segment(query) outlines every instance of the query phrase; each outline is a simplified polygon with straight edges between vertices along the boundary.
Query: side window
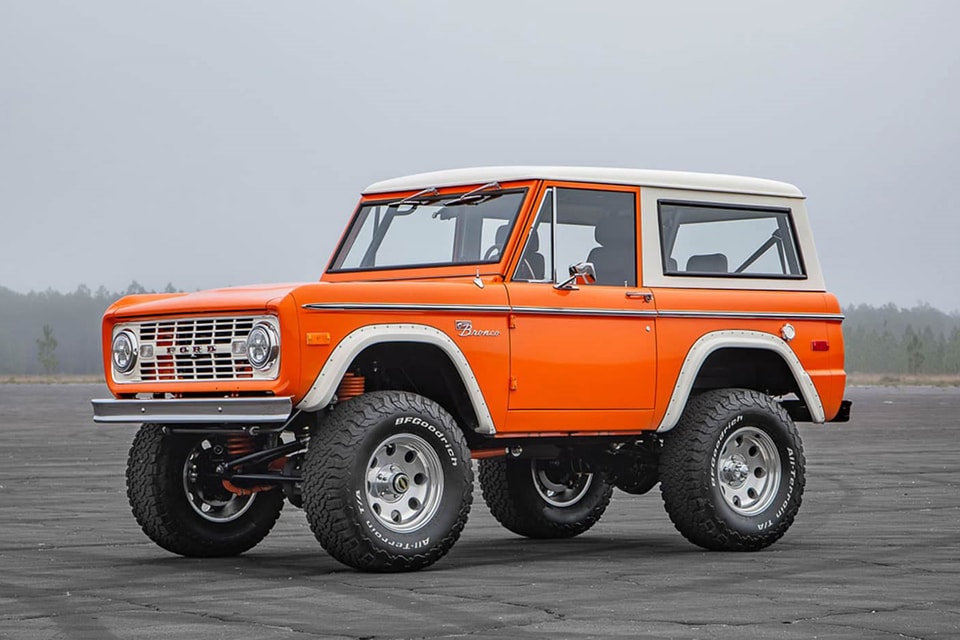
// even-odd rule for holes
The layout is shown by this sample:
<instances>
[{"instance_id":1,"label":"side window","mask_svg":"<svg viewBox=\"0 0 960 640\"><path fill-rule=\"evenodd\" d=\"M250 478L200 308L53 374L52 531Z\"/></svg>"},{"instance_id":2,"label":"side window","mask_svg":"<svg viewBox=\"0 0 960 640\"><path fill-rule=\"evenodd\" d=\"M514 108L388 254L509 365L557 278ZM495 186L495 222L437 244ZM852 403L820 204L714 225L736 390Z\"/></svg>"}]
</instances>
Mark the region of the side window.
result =
<instances>
[{"instance_id":1,"label":"side window","mask_svg":"<svg viewBox=\"0 0 960 640\"><path fill-rule=\"evenodd\" d=\"M787 278L804 276L803 264L798 251L789 210L752 208L665 202L659 203L660 230L664 272L668 275Z\"/></svg>"},{"instance_id":2,"label":"side window","mask_svg":"<svg viewBox=\"0 0 960 640\"><path fill-rule=\"evenodd\" d=\"M585 261L593 263L595 269L597 285L628 287L636 286L636 214L634 193L627 192L561 188L557 190L556 258L558 277L565 278L571 265Z\"/></svg>"},{"instance_id":3,"label":"side window","mask_svg":"<svg viewBox=\"0 0 960 640\"><path fill-rule=\"evenodd\" d=\"M555 282L566 279L570 267L581 262L590 262L594 264L597 285L618 286L636 286L636 221L635 198L634 193L584 189L549 188L545 194L515 273L513 280Z\"/></svg>"}]
</instances>

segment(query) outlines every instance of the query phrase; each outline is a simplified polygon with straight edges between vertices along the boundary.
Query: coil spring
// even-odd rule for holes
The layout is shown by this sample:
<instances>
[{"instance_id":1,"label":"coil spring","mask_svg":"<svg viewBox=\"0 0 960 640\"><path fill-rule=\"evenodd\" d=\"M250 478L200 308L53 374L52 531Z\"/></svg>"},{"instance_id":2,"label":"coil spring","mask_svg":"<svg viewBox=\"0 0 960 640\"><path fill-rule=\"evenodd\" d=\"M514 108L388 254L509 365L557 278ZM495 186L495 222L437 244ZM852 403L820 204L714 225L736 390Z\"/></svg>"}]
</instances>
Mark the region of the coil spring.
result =
<instances>
[{"instance_id":1,"label":"coil spring","mask_svg":"<svg viewBox=\"0 0 960 640\"><path fill-rule=\"evenodd\" d=\"M251 436L244 434L230 434L226 436L225 448L228 454L231 458L239 457L253 453L256 449L254 440ZM270 490L275 487L268 485L249 487L240 487L225 479L221 481L223 486L227 491L239 496L247 496L262 491Z\"/></svg>"},{"instance_id":2,"label":"coil spring","mask_svg":"<svg viewBox=\"0 0 960 640\"><path fill-rule=\"evenodd\" d=\"M249 454L255 452L255 445L252 437L244 434L232 434L227 436L226 441L226 449L228 454L232 457L236 457Z\"/></svg>"},{"instance_id":3,"label":"coil spring","mask_svg":"<svg viewBox=\"0 0 960 640\"><path fill-rule=\"evenodd\" d=\"M346 373L340 383L337 390L337 398L342 402L363 394L365 391L365 378L356 374Z\"/></svg>"}]
</instances>

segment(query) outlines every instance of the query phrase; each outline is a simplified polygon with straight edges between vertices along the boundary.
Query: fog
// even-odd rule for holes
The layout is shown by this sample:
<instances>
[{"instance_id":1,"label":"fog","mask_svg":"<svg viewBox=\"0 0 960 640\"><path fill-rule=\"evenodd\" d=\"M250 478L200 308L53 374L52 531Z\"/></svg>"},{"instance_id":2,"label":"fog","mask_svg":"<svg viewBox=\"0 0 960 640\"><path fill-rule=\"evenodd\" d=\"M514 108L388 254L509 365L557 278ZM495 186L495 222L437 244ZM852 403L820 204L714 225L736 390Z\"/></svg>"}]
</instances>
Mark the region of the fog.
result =
<instances>
[{"instance_id":1,"label":"fog","mask_svg":"<svg viewBox=\"0 0 960 640\"><path fill-rule=\"evenodd\" d=\"M362 188L379 179L428 170L476 165L529 164L616 166L754 175L796 183L805 193L828 286L845 303L928 303L948 311L960 309L958 213L949 192L958 175L960 80L960 3L950 1L902 2L503 2L82 2L0 1L0 285L19 291L103 286L118 291L134 280L149 288L193 289L255 282L317 280Z\"/></svg>"}]
</instances>

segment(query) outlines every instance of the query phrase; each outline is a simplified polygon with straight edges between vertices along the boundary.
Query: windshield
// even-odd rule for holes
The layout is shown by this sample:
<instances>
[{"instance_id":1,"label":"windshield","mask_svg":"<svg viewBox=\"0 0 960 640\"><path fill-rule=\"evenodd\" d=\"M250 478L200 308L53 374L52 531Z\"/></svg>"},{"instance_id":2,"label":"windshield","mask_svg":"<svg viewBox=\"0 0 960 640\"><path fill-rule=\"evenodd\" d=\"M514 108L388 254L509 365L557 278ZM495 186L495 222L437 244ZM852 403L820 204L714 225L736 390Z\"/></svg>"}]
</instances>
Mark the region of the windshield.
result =
<instances>
[{"instance_id":1,"label":"windshield","mask_svg":"<svg viewBox=\"0 0 960 640\"><path fill-rule=\"evenodd\" d=\"M360 209L333 260L330 271L382 269L448 265L495 263L499 261L525 195L525 189L487 192L466 198L460 193L416 200L409 198L405 200L366 204Z\"/></svg>"}]
</instances>

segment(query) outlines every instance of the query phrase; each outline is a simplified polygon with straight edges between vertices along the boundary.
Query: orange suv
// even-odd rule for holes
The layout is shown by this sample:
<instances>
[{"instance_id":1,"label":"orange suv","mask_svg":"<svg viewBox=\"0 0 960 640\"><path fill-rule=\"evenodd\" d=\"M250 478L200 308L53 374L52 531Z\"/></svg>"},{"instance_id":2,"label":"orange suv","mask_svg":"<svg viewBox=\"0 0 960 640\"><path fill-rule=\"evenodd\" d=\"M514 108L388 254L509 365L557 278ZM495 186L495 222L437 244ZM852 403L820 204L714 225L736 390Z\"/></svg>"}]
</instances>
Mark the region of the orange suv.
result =
<instances>
[{"instance_id":1,"label":"orange suv","mask_svg":"<svg viewBox=\"0 0 960 640\"><path fill-rule=\"evenodd\" d=\"M658 484L670 519L685 537L708 550L756 550L774 543L791 526L802 500L805 461L795 421L846 421L841 308L824 284L801 191L786 183L744 177L644 170L558 167L492 167L426 173L379 182L367 188L320 282L233 288L195 293L127 296L108 308L103 320L104 368L112 398L93 401L95 421L141 423L128 457L127 492L135 517L147 535L162 548L187 556L228 556L248 550L268 535L286 501L303 508L318 542L340 562L367 571L401 571L427 567L448 552L461 533L471 506L475 466L486 503L497 520L514 533L535 538L573 537L589 529L606 510L614 487L631 494L645 494Z\"/></svg>"}]
</instances>

